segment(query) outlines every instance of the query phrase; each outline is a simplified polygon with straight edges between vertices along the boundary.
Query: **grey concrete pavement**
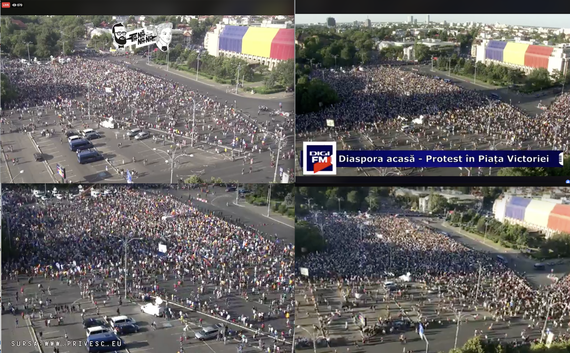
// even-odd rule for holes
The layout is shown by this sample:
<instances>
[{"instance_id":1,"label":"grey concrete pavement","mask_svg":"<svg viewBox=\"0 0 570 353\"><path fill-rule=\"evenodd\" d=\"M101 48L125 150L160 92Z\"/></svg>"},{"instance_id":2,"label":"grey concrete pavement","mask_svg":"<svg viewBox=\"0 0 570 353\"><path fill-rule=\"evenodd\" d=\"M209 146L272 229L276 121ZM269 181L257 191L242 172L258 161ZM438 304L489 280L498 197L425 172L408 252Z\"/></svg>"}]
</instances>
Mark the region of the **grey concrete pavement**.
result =
<instances>
[{"instance_id":1,"label":"grey concrete pavement","mask_svg":"<svg viewBox=\"0 0 570 353\"><path fill-rule=\"evenodd\" d=\"M541 271L534 268L534 264L539 262L520 253L520 251L513 249L508 249L497 246L489 240L485 241L480 237L452 226L447 223L438 221L429 224L435 228L443 230L449 233L457 241L475 250L491 253L504 256L509 262L508 266L519 273L526 272L525 277L529 283L536 287L540 286L544 286L552 284L552 280L547 277L551 273L559 278L567 274L570 268L570 266L566 263L559 265L549 267L545 270Z\"/></svg>"},{"instance_id":2,"label":"grey concrete pavement","mask_svg":"<svg viewBox=\"0 0 570 353\"><path fill-rule=\"evenodd\" d=\"M273 235L290 243L294 243L294 220L282 216L272 212L270 218L266 217L267 211L266 207L259 207L247 204L244 199L239 199L239 205L235 205L236 192L226 192L224 187L210 187L210 190L214 192L206 195L198 189L190 190L169 190L169 192L183 199L188 198L188 196L192 196L196 205L204 209L220 212L224 215L235 219L239 219L244 223L252 226L268 234ZM199 193L201 198L208 202L202 202L196 199Z\"/></svg>"},{"instance_id":3,"label":"grey concrete pavement","mask_svg":"<svg viewBox=\"0 0 570 353\"><path fill-rule=\"evenodd\" d=\"M22 183L27 182L31 183L54 182L51 172L45 163L35 161L34 154L39 152L28 133L5 132L1 137L4 154L2 159L4 162L7 158L7 163L2 163L2 169L6 169L2 175L2 181L8 183L12 182L17 183ZM19 160L15 165L12 161L14 159Z\"/></svg>"},{"instance_id":4,"label":"grey concrete pavement","mask_svg":"<svg viewBox=\"0 0 570 353\"><path fill-rule=\"evenodd\" d=\"M247 95L237 95L230 93L226 93L225 88L221 89L218 85L214 85L204 82L196 81L194 75L178 75L176 71L171 73L166 72L166 67L152 64L147 66L147 59L142 59L135 55L130 61L130 66L146 73L171 79L178 83L182 84L191 89L195 89L201 92L208 92L208 95L217 96L219 100L226 100L229 102L237 101L239 108L250 112L257 111L258 105L264 105L277 110L281 101L284 111L293 111L294 105L294 98L292 94L287 97L275 99L273 103L266 99L259 99L255 96ZM112 61L124 63L125 58L118 56L116 57L109 57Z\"/></svg>"},{"instance_id":5,"label":"grey concrete pavement","mask_svg":"<svg viewBox=\"0 0 570 353\"><path fill-rule=\"evenodd\" d=\"M129 68L150 75L168 79L191 90L198 91L218 101L227 100L227 105L234 105L244 113L240 125L231 133L223 132L220 127L220 117L213 113L203 113L200 107L196 112L196 118L182 117L178 111L176 130L189 131L191 125L195 125L196 136L194 140L186 136L176 136L176 144L181 147L177 150L173 169L165 160L171 160L164 152L175 142L164 139L168 132L154 128L148 129L153 138L142 141L125 141L121 138L125 131L99 128L93 102L89 114L79 113L76 107L67 112L74 117L72 129L80 130L88 126L104 133L104 138L93 141L95 147L111 160L112 164L102 161L80 166L67 148L67 141L61 134L61 127L56 127L57 115L53 110L43 111L43 115L29 112L20 119L10 111L4 111L8 124L3 129L21 128L33 123L37 125L34 136L42 152L47 154L47 163L55 174L55 164L65 164L69 182L124 182L124 178L116 169L133 169L139 172L135 182L146 183L169 182L174 168L173 179L185 178L190 175L198 175L204 178L222 177L227 181L239 181L266 182L273 181L274 169L270 161L275 158L279 143L275 131L279 131L286 136L281 144L281 152L277 167L287 170L293 167L293 136L291 119L281 115L271 116L267 113L257 111L259 104L277 110L282 102L283 111L293 111L293 96L274 101L265 99L259 100L226 93L217 87L198 82L184 75L167 75L161 68L147 65L144 61L135 60ZM53 181L49 168L42 172L36 165L27 166L36 151L34 145L21 138L19 133L5 133L2 139L14 145L14 158L20 158L23 173L17 182L52 182L61 180L57 175ZM141 116L145 113L130 106L118 115L131 116L136 112L138 118L153 126L157 123L158 113L163 120L165 111L157 110L153 116ZM259 152L253 152L254 163L242 164L245 153L240 146L241 142L247 142L249 151L254 144L260 147ZM56 132L51 138L39 136L39 130L55 128ZM125 57L110 57L109 59L124 66ZM75 97L75 99L86 104L84 97ZM11 180L10 174L6 173L3 180ZM251 132L254 126L257 132L254 137ZM115 116L115 121L122 121L121 116ZM133 156L137 162L132 163ZM13 167L10 172L17 171ZM13 172L12 178L17 179Z\"/></svg>"},{"instance_id":6,"label":"grey concrete pavement","mask_svg":"<svg viewBox=\"0 0 570 353\"><path fill-rule=\"evenodd\" d=\"M17 350L10 350L11 342L25 342L21 345L31 342L32 327L40 337L40 344L45 353L50 353L53 347L59 347L61 353L82 353L84 349L85 331L82 326L81 312L85 309L85 318L120 315L127 315L135 320L140 328L140 332L123 336L127 353L134 353L164 349L174 353L180 348L180 338L183 334L183 329L187 323L189 327L188 338L184 340L183 347L186 351L224 353L237 350L238 341L230 338L226 345L221 341L197 341L193 336L201 327L218 323L227 324L228 322L219 318L186 309L175 304L168 304L177 316L180 309L190 317L183 323L177 319L156 318L141 312L139 305L144 303L125 301L119 306L117 295L106 299L104 292L96 291L95 298L96 305L89 299L81 298L78 285L68 286L66 281L53 280L36 277L31 284L27 284L26 278L21 277L21 282L3 281L3 295L6 301L23 308L25 298L30 303L48 298L52 299L51 305L43 309L44 317L40 319L38 311L32 320L32 326L28 327L22 322L16 327L15 320L20 317L9 314L3 314L3 325L10 333L4 338L5 348L9 353ZM251 315L251 309L266 310L266 305L255 302L255 295L249 301L239 297L229 297L230 312L235 319L239 315ZM48 327L45 322L50 314L55 314L55 306L62 305L75 306L75 312L60 314L63 318L63 324L59 325L53 319ZM258 341L253 341L252 336L255 330L244 329L241 324L230 324L230 330L243 332L249 339L246 351L255 351ZM280 332L284 331L289 338L288 330L284 317L267 320L266 325L270 325ZM196 285L184 285L176 293L180 298L197 290ZM171 289L176 281L173 277L159 282L161 287ZM24 295L16 302L14 294L24 287ZM266 346L273 345L274 341L265 335L262 339ZM43 295L37 286L40 282L47 292ZM158 330L153 330L149 324L156 320ZM31 346L29 352L38 352L37 348ZM211 295L209 286L203 295ZM277 299L269 295L270 300Z\"/></svg>"}]
</instances>

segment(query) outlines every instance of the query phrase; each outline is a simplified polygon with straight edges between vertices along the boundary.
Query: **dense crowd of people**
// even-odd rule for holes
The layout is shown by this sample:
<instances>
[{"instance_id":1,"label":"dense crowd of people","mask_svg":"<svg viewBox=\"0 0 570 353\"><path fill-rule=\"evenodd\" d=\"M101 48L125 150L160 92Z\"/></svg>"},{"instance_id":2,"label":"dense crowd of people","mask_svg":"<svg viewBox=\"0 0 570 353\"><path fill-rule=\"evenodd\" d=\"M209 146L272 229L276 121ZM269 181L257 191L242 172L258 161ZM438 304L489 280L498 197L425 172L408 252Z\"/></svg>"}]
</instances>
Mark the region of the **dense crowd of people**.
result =
<instances>
[{"instance_id":1,"label":"dense crowd of people","mask_svg":"<svg viewBox=\"0 0 570 353\"><path fill-rule=\"evenodd\" d=\"M430 145L429 149L458 149L447 141L453 135L472 136L462 148L474 149L495 140L503 145L497 149L557 149L570 152L570 144L567 137L570 133L570 94L562 94L540 115L530 116L515 106L505 102L495 101L475 91L468 90L447 82L391 66L379 66L360 71L341 72L321 71L312 73L315 79L322 79L337 92L341 102L324 108L317 112L297 115L296 128L298 136L304 140L310 140L318 136L327 135L336 140L343 139L351 132L358 132L364 135L386 135L382 148L390 148L393 143L389 137L401 132L404 125L414 125L409 144L416 140L417 149ZM334 128L327 125L327 120L334 120Z\"/></svg>"},{"instance_id":2,"label":"dense crowd of people","mask_svg":"<svg viewBox=\"0 0 570 353\"><path fill-rule=\"evenodd\" d=\"M570 339L570 281L569 276L550 286L532 287L525 278L525 273L510 268L489 254L470 249L439 231L404 217L392 216L382 216L369 219L339 215L328 215L319 218L317 225L322 229L326 244L326 249L317 253L312 253L296 259L297 279L300 280L300 268L307 268L315 291L322 286L344 286L362 292L369 282L380 286L386 281L399 281L398 276L409 274L411 281L427 288L446 288L439 295L441 302L436 314L422 313L422 305L416 300L415 309L427 328L430 323L444 320L445 312L450 316L465 306L475 311L490 313L489 319L508 324L514 318L524 320L529 326L520 334L523 340L538 339L547 316L549 320L549 327L559 338Z\"/></svg>"},{"instance_id":3,"label":"dense crowd of people","mask_svg":"<svg viewBox=\"0 0 570 353\"><path fill-rule=\"evenodd\" d=\"M183 304L191 308L268 333L273 319L286 320L289 327L289 316L293 309L293 246L276 242L251 228L245 228L211 212L202 211L168 194L144 189L118 188L112 195L96 197L82 196L69 201L35 203L29 190L6 191L3 195L3 213L9 220L9 231L13 246L18 255L3 259L3 278L12 280L37 277L70 278L79 286L83 297L92 296L96 278L108 278L110 292L120 296L124 289L124 240L129 241L127 268L128 272L128 294L135 298L155 296ZM248 315L235 312L237 298L264 302ZM289 337L291 328L270 333L279 338ZM159 242L167 245L166 254L159 253Z\"/></svg>"},{"instance_id":4,"label":"dense crowd of people","mask_svg":"<svg viewBox=\"0 0 570 353\"><path fill-rule=\"evenodd\" d=\"M111 118L121 125L130 127L153 128L164 132L155 134L176 141L183 141L182 137L194 138L197 143L214 146L219 153L238 155L266 152L271 154L272 164L277 157L278 141L282 141L280 159L291 159L294 154L292 143L284 137L292 135L294 120L291 114L281 111L272 118L261 116L268 113L249 114L241 110L236 101L223 101L212 93L193 91L165 76L154 76L136 69L127 62L122 63L102 58L74 57L60 63L56 61L45 64L29 64L14 60L3 61L4 71L19 94L17 99L3 106L11 111L2 118L3 130L27 129L28 131L58 124L67 129L74 125L95 128L102 122ZM23 127L19 126L16 116L23 122Z\"/></svg>"}]
</instances>

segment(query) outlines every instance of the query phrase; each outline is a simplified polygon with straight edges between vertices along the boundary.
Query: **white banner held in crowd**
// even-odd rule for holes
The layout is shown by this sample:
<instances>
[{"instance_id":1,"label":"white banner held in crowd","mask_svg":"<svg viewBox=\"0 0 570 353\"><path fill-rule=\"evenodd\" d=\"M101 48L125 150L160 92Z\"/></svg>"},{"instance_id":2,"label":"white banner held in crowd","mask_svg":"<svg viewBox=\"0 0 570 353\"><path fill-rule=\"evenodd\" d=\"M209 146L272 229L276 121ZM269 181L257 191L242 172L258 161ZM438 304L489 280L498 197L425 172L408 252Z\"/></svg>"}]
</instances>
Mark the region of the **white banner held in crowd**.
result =
<instances>
[{"instance_id":1,"label":"white banner held in crowd","mask_svg":"<svg viewBox=\"0 0 570 353\"><path fill-rule=\"evenodd\" d=\"M308 268L305 268L301 267L300 270L301 275L309 277L307 276L309 276L309 272Z\"/></svg>"},{"instance_id":2,"label":"white banner held in crowd","mask_svg":"<svg viewBox=\"0 0 570 353\"><path fill-rule=\"evenodd\" d=\"M164 253L168 252L167 251L167 248L165 244L160 243L158 248L159 252Z\"/></svg>"}]
</instances>

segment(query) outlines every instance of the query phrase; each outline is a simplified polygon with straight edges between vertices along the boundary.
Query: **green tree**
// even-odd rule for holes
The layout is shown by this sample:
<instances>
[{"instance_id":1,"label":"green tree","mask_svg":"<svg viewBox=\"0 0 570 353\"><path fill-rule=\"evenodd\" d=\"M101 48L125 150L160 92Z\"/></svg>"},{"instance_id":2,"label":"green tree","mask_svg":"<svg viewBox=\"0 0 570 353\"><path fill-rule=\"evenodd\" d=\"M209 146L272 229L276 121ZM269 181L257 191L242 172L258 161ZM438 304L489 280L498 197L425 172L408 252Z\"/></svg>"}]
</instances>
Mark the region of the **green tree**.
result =
<instances>
[{"instance_id":1,"label":"green tree","mask_svg":"<svg viewBox=\"0 0 570 353\"><path fill-rule=\"evenodd\" d=\"M537 68L532 71L527 77L527 84L535 89L544 89L549 87L553 84L549 73L547 69L543 68Z\"/></svg>"},{"instance_id":2,"label":"green tree","mask_svg":"<svg viewBox=\"0 0 570 353\"><path fill-rule=\"evenodd\" d=\"M323 107L326 107L339 101L337 93L329 85L318 79L309 80L306 76L305 78L299 80L296 86L296 112L300 114L317 111Z\"/></svg>"},{"instance_id":3,"label":"green tree","mask_svg":"<svg viewBox=\"0 0 570 353\"><path fill-rule=\"evenodd\" d=\"M570 156L564 158L564 167L554 167L550 168L538 167L515 167L503 168L499 170L498 175L501 176L541 176L570 176Z\"/></svg>"},{"instance_id":4,"label":"green tree","mask_svg":"<svg viewBox=\"0 0 570 353\"><path fill-rule=\"evenodd\" d=\"M449 207L449 206L448 202L446 198L438 194L431 194L429 197L428 207L429 211L434 213L438 213L445 212L443 211Z\"/></svg>"},{"instance_id":5,"label":"green tree","mask_svg":"<svg viewBox=\"0 0 570 353\"><path fill-rule=\"evenodd\" d=\"M187 184L203 184L204 182L204 181L200 176L196 175L192 175L190 176L183 181Z\"/></svg>"},{"instance_id":6,"label":"green tree","mask_svg":"<svg viewBox=\"0 0 570 353\"><path fill-rule=\"evenodd\" d=\"M320 251L324 249L326 245L325 241L321 234L320 230L315 226L305 221L301 221L296 223L295 228L295 237L296 251L298 255Z\"/></svg>"},{"instance_id":7,"label":"green tree","mask_svg":"<svg viewBox=\"0 0 570 353\"><path fill-rule=\"evenodd\" d=\"M1 75L1 96L2 104L8 103L17 97L17 93L10 83L10 82L7 76L3 73Z\"/></svg>"}]
</instances>

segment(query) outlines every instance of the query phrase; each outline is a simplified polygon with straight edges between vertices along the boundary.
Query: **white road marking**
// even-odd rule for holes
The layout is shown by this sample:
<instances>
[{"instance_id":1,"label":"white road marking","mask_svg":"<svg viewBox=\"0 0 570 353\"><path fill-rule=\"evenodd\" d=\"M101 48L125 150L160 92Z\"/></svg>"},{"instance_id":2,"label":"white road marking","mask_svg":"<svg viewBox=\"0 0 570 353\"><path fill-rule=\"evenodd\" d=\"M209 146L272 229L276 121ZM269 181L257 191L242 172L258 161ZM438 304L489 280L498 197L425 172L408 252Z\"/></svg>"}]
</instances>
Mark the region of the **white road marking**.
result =
<instances>
[{"instance_id":1,"label":"white road marking","mask_svg":"<svg viewBox=\"0 0 570 353\"><path fill-rule=\"evenodd\" d=\"M55 331L51 331L43 332L44 335L55 333L59 333L61 331L57 330Z\"/></svg>"}]
</instances>

